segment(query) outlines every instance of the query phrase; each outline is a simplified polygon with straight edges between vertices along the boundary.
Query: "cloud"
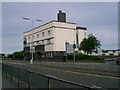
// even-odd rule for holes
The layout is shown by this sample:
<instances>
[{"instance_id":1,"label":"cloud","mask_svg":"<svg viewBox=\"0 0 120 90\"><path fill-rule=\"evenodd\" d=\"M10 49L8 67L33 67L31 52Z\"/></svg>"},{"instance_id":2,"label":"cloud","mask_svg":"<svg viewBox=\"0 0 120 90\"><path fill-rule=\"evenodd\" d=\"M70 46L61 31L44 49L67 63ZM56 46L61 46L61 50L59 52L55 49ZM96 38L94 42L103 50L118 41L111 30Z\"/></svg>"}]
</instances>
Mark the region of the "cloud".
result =
<instances>
[{"instance_id":1,"label":"cloud","mask_svg":"<svg viewBox=\"0 0 120 90\"><path fill-rule=\"evenodd\" d=\"M15 3L9 2L5 3L4 1L2 8L3 8L2 13L3 18L2 22L3 26L2 24L3 30L2 28L3 46L4 52L9 53L10 53L17 50L22 50L23 36L23 32L30 30L31 30L31 23L32 22L21 19L24 17L28 17L34 19L41 19L44 21L40 22L34 22L34 27L38 26L52 20L56 20L58 11L61 10L62 10L67 13L67 21L77 23L78 26L86 26L88 29L88 33L92 33L97 37L99 38L102 44L102 48L105 49L115 49L117 48L118 38L118 27L117 21L118 19L118 13L117 6L118 4L114 2L110 3L104 3L106 2L98 3L94 3L90 2L84 3L86 2L81 2L73 3L75 2L69 3L71 2L65 3L67 2L59 3L61 2L55 3L56 2L51 3L47 2L38 2L14 2Z\"/></svg>"},{"instance_id":2,"label":"cloud","mask_svg":"<svg viewBox=\"0 0 120 90\"><path fill-rule=\"evenodd\" d=\"M2 38L2 52L8 53L12 53L13 51L20 50L18 51L23 50L23 43L21 42L23 42L21 38L20 37L16 37L14 38Z\"/></svg>"},{"instance_id":3,"label":"cloud","mask_svg":"<svg viewBox=\"0 0 120 90\"><path fill-rule=\"evenodd\" d=\"M118 29L116 28L117 26L118 25L114 26L110 26L96 27L98 28L94 27L96 28L90 28L92 29L88 31L91 31L88 33L93 33L101 42L103 50L104 49L117 49L118 47Z\"/></svg>"}]
</instances>

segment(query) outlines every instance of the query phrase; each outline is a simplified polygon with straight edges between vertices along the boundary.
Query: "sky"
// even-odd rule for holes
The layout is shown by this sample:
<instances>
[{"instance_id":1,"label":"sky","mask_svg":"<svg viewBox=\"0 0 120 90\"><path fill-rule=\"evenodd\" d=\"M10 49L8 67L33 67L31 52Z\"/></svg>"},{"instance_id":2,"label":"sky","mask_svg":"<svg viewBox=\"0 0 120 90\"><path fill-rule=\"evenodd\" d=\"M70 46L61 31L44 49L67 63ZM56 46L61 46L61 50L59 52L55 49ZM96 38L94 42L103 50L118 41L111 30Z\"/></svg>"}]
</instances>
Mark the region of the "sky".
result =
<instances>
[{"instance_id":1,"label":"sky","mask_svg":"<svg viewBox=\"0 0 120 90\"><path fill-rule=\"evenodd\" d=\"M67 14L67 21L77 23L78 27L79 26L87 27L87 34L89 34L91 33L99 39L101 43L101 49L109 50L114 49L118 49L118 3L116 2L3 2L2 5L2 52L5 53L12 53L16 51L20 51L23 50L23 32L31 30L32 24L30 21L23 20L22 18L24 17L28 17L34 20L35 19L41 19L44 21L40 22L34 22L34 27L36 27L48 22L52 20L57 20L57 13L61 10Z\"/></svg>"}]
</instances>

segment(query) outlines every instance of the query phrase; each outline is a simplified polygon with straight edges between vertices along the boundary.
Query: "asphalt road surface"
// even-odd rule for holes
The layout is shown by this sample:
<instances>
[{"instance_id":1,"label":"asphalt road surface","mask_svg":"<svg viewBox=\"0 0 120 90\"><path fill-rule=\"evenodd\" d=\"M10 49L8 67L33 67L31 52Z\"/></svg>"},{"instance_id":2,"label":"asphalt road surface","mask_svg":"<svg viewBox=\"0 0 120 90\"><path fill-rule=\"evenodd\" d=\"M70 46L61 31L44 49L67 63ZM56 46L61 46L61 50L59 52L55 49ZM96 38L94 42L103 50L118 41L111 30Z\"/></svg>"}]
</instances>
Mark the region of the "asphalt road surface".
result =
<instances>
[{"instance_id":1,"label":"asphalt road surface","mask_svg":"<svg viewBox=\"0 0 120 90\"><path fill-rule=\"evenodd\" d=\"M118 73L119 69L119 65L118 64L117 66L115 61L107 61L104 63L94 63L90 62L84 63L79 62L81 63L77 63L71 62L72 63L66 62L68 63L58 62L47 62L43 61L45 62L39 62L39 63L46 65L58 66L65 67L70 67L84 69L94 70L105 71ZM38 63L38 62L34 62L34 63Z\"/></svg>"},{"instance_id":2,"label":"asphalt road surface","mask_svg":"<svg viewBox=\"0 0 120 90\"><path fill-rule=\"evenodd\" d=\"M22 68L26 70L30 70L36 72L37 72L44 75L48 75L62 79L63 79L74 82L81 84L90 86L91 87L95 86L99 87L112 89L119 88L120 88L119 85L120 87L120 78L118 77L106 76L91 74L78 72L63 70L56 69L45 67L35 66L30 64L22 63L18 63L20 62L16 63L16 62L12 63L4 62L10 65Z\"/></svg>"}]
</instances>

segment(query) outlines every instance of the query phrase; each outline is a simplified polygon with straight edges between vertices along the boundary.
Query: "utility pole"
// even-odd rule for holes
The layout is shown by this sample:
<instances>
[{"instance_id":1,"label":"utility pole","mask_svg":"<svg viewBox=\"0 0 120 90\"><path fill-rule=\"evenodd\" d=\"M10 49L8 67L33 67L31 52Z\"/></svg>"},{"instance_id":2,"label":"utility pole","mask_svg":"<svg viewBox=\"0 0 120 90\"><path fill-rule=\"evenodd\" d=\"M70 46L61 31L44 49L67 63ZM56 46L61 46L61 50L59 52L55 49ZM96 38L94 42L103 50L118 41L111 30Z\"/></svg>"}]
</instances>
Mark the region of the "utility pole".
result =
<instances>
[{"instance_id":1,"label":"utility pole","mask_svg":"<svg viewBox=\"0 0 120 90\"><path fill-rule=\"evenodd\" d=\"M33 30L34 21L43 21L38 19L33 20L27 17L26 17L22 19L27 20L28 20L32 22L32 35L31 48L31 52L32 56L30 62L32 65L34 58L34 52L33 52L35 48L33 48L34 45L33 44L34 42L33 41L34 37Z\"/></svg>"},{"instance_id":2,"label":"utility pole","mask_svg":"<svg viewBox=\"0 0 120 90\"><path fill-rule=\"evenodd\" d=\"M74 40L73 48L74 58L73 56L74 67L75 69L75 51L76 45Z\"/></svg>"},{"instance_id":3,"label":"utility pole","mask_svg":"<svg viewBox=\"0 0 120 90\"><path fill-rule=\"evenodd\" d=\"M67 61L67 48L69 44L70 43L66 41L65 43L66 51L66 63Z\"/></svg>"}]
</instances>

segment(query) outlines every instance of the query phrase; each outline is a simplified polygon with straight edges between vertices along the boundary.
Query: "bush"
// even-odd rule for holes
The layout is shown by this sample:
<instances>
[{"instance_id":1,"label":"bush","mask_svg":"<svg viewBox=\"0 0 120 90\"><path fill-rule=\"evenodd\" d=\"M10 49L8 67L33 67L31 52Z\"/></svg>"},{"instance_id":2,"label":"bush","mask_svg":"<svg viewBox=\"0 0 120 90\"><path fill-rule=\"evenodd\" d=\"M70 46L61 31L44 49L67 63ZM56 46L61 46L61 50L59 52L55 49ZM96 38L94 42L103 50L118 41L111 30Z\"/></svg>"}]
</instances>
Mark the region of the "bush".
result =
<instances>
[{"instance_id":1,"label":"bush","mask_svg":"<svg viewBox=\"0 0 120 90\"><path fill-rule=\"evenodd\" d=\"M14 57L12 58L17 59L23 59L24 58L24 54L23 51L18 51L20 52L15 52L13 53Z\"/></svg>"},{"instance_id":2,"label":"bush","mask_svg":"<svg viewBox=\"0 0 120 90\"><path fill-rule=\"evenodd\" d=\"M98 56L90 56L90 60L100 60L102 59Z\"/></svg>"},{"instance_id":3,"label":"bush","mask_svg":"<svg viewBox=\"0 0 120 90\"><path fill-rule=\"evenodd\" d=\"M84 59L85 60L89 58L89 56L87 55L85 55L81 53L75 53L75 59L78 60L83 60ZM69 59L67 60L73 60L74 54L72 53L73 54L69 54L67 58Z\"/></svg>"},{"instance_id":4,"label":"bush","mask_svg":"<svg viewBox=\"0 0 120 90\"><path fill-rule=\"evenodd\" d=\"M75 59L78 60L102 60L102 58L98 56L91 56L80 53L75 53ZM73 54L68 54L68 58L67 56L68 60L73 60L74 54L72 53Z\"/></svg>"}]
</instances>

